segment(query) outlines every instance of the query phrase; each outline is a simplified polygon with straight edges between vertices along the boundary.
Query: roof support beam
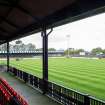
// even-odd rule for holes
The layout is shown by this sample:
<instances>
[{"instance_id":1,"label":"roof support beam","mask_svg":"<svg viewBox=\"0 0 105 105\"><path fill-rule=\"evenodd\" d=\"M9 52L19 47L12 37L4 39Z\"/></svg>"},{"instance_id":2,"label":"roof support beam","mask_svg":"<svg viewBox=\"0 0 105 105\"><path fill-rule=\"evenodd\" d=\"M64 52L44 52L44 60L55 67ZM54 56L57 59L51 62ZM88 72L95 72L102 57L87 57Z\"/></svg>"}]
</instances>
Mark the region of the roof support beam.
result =
<instances>
[{"instance_id":1,"label":"roof support beam","mask_svg":"<svg viewBox=\"0 0 105 105\"><path fill-rule=\"evenodd\" d=\"M14 6L12 5L16 3L20 0L4 0L0 1L0 3L11 5Z\"/></svg>"},{"instance_id":2,"label":"roof support beam","mask_svg":"<svg viewBox=\"0 0 105 105\"><path fill-rule=\"evenodd\" d=\"M0 26L0 31L7 33L9 32L7 31L1 27Z\"/></svg>"},{"instance_id":3,"label":"roof support beam","mask_svg":"<svg viewBox=\"0 0 105 105\"><path fill-rule=\"evenodd\" d=\"M22 7L18 5L16 7L21 11L32 17L35 21L40 22L40 19L34 16L28 11Z\"/></svg>"},{"instance_id":4,"label":"roof support beam","mask_svg":"<svg viewBox=\"0 0 105 105\"><path fill-rule=\"evenodd\" d=\"M11 7L13 5L6 3L1 3L0 1L0 5L5 6Z\"/></svg>"},{"instance_id":5,"label":"roof support beam","mask_svg":"<svg viewBox=\"0 0 105 105\"><path fill-rule=\"evenodd\" d=\"M6 19L12 11L18 4L20 0L15 0L14 2L13 0L9 0L8 3L10 3L11 5L9 9L8 12L5 17L1 17L2 18L2 20L6 20ZM1 24L2 21L0 21ZM11 3L10 3L11 2Z\"/></svg>"},{"instance_id":6,"label":"roof support beam","mask_svg":"<svg viewBox=\"0 0 105 105\"><path fill-rule=\"evenodd\" d=\"M20 27L11 22L6 19L2 17L0 17L2 21L4 21L13 27L17 28L21 28Z\"/></svg>"}]
</instances>

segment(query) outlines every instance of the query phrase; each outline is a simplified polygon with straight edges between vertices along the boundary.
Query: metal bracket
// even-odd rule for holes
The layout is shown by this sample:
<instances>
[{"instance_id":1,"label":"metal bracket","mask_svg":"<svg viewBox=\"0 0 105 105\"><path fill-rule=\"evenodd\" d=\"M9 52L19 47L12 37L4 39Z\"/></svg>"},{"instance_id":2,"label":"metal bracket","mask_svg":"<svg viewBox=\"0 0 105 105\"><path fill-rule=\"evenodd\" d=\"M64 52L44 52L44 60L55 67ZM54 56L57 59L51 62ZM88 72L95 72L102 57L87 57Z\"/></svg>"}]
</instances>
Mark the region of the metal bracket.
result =
<instances>
[{"instance_id":1,"label":"metal bracket","mask_svg":"<svg viewBox=\"0 0 105 105\"><path fill-rule=\"evenodd\" d=\"M46 36L48 36L52 33L53 29L53 27L49 28L51 29L47 34L46 32ZM47 31L46 27L43 27L41 33L45 32L46 31ZM41 34L42 38L44 35L45 34Z\"/></svg>"}]
</instances>

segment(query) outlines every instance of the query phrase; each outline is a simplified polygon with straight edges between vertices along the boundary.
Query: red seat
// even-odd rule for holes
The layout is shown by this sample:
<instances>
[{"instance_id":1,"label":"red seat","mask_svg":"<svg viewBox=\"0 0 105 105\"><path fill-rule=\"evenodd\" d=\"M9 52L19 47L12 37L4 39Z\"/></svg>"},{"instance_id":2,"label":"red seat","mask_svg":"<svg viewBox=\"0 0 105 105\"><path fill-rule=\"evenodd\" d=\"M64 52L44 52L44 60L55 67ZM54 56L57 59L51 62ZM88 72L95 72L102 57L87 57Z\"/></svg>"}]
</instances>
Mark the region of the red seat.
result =
<instances>
[{"instance_id":1,"label":"red seat","mask_svg":"<svg viewBox=\"0 0 105 105\"><path fill-rule=\"evenodd\" d=\"M28 105L28 104L23 97L18 94L17 93L7 82L7 81L1 78L0 79L0 91L2 94L1 98L2 96L2 100L0 100L1 101L1 105L3 104L4 105L9 102L12 98L12 97L16 97L17 99L21 104L22 105ZM5 101L4 102L4 100L5 100ZM5 102L6 102L6 103L5 104Z\"/></svg>"}]
</instances>

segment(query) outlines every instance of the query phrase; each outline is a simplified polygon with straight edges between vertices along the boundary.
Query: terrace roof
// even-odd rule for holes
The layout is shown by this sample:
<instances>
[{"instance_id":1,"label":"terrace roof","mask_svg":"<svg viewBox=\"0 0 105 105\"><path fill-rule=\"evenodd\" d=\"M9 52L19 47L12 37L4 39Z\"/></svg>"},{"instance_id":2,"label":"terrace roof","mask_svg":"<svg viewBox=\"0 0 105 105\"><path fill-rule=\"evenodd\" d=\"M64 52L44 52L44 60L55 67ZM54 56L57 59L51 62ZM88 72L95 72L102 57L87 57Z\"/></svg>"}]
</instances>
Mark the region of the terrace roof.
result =
<instances>
[{"instance_id":1,"label":"terrace roof","mask_svg":"<svg viewBox=\"0 0 105 105\"><path fill-rule=\"evenodd\" d=\"M4 43L5 42L10 41L14 39L20 38L31 34L34 33L41 31L41 29L43 26L43 25L47 27L47 28L54 27L65 24L66 23L81 19L87 17L101 13L105 11L105 0L0 0L0 44Z\"/></svg>"}]
</instances>

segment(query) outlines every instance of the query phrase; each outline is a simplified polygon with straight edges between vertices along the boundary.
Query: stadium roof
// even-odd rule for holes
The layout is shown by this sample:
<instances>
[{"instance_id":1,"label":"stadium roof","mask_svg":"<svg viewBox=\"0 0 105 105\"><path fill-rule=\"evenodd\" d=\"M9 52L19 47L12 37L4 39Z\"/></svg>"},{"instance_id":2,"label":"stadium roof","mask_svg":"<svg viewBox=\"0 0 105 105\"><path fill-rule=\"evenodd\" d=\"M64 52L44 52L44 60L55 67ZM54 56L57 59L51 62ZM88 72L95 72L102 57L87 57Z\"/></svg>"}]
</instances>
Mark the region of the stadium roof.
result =
<instances>
[{"instance_id":1,"label":"stadium roof","mask_svg":"<svg viewBox=\"0 0 105 105\"><path fill-rule=\"evenodd\" d=\"M0 0L0 44L5 42L10 41L14 39L20 38L31 34L34 33L41 31L41 28L44 26L48 27L46 28L54 27L65 24L66 23L74 21L87 17L101 13L105 11L105 0Z\"/></svg>"}]
</instances>

